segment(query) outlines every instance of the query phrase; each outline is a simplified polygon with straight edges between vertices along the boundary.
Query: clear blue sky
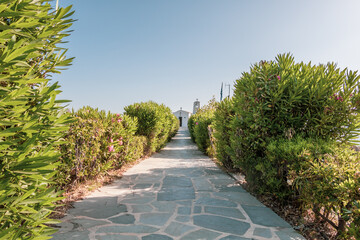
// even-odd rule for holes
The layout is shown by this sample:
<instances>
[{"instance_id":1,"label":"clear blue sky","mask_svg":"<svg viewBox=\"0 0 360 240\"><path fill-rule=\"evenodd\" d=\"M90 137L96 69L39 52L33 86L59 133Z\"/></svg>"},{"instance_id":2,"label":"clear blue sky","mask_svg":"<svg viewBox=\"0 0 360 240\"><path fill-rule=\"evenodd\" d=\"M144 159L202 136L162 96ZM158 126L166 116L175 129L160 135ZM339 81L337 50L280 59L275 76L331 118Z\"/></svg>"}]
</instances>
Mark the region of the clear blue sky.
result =
<instances>
[{"instance_id":1,"label":"clear blue sky","mask_svg":"<svg viewBox=\"0 0 360 240\"><path fill-rule=\"evenodd\" d=\"M72 4L77 20L72 27L74 31L68 39L69 43L65 45L69 50L66 56L75 57L73 65L59 75L55 75L53 79L60 82L62 92L59 98L72 100L70 107L77 108L87 105L114 112L123 112L123 107L136 102L152 100L167 105L174 111L181 109L192 111L192 102L198 98L203 105L214 96L218 99L222 82L233 84L244 71L249 71L250 65L263 60L273 60L277 54L291 52L297 62L301 61L317 63L337 62L339 67L354 70L360 70L360 0L261 0L107 0L103 1L85 0L59 0L62 7Z\"/></svg>"}]
</instances>

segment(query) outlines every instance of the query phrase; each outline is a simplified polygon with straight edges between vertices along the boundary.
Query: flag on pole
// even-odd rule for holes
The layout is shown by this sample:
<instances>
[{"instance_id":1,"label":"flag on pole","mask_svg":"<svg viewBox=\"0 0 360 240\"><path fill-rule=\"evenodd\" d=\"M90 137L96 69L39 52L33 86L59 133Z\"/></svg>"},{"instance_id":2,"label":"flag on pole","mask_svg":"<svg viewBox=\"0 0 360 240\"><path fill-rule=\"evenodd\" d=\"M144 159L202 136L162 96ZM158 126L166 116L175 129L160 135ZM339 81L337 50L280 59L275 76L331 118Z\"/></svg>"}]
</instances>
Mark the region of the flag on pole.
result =
<instances>
[{"instance_id":1,"label":"flag on pole","mask_svg":"<svg viewBox=\"0 0 360 240\"><path fill-rule=\"evenodd\" d=\"M221 85L220 97L220 101L222 101L223 93L223 82Z\"/></svg>"}]
</instances>

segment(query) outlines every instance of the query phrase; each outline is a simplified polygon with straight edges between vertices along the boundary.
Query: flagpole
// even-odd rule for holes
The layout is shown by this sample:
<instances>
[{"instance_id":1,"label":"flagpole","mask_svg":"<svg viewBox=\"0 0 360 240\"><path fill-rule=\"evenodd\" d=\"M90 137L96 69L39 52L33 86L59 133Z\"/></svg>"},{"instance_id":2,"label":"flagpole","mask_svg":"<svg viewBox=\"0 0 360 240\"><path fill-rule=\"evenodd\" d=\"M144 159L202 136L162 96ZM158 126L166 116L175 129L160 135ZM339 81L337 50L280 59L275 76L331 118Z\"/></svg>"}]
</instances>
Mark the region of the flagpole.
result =
<instances>
[{"instance_id":1,"label":"flagpole","mask_svg":"<svg viewBox=\"0 0 360 240\"><path fill-rule=\"evenodd\" d=\"M223 93L223 81L221 85L220 98L220 103L222 101Z\"/></svg>"}]
</instances>

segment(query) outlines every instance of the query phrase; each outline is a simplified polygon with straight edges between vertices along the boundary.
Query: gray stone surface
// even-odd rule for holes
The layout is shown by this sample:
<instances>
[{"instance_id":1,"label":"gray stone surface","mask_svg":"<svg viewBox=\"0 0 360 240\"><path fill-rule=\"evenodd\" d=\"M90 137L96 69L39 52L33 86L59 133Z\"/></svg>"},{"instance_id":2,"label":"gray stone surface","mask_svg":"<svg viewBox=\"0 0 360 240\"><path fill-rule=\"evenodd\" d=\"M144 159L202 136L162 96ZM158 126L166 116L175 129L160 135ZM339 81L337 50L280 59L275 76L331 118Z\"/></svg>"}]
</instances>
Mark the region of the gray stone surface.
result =
<instances>
[{"instance_id":1,"label":"gray stone surface","mask_svg":"<svg viewBox=\"0 0 360 240\"><path fill-rule=\"evenodd\" d=\"M213 187L207 179L202 177L198 177L200 178L194 178L193 180L195 189L197 190L195 191L213 191Z\"/></svg>"},{"instance_id":2,"label":"gray stone surface","mask_svg":"<svg viewBox=\"0 0 360 240\"><path fill-rule=\"evenodd\" d=\"M108 222L103 220L95 220L83 218L81 219L74 219L70 222L74 225L74 227L78 229L80 228L84 229L88 229L93 227L95 226L99 226L103 225L108 224Z\"/></svg>"},{"instance_id":3,"label":"gray stone surface","mask_svg":"<svg viewBox=\"0 0 360 240\"><path fill-rule=\"evenodd\" d=\"M188 200L179 200L174 202L176 203L176 204L180 206L192 206L193 202L194 201Z\"/></svg>"},{"instance_id":4,"label":"gray stone surface","mask_svg":"<svg viewBox=\"0 0 360 240\"><path fill-rule=\"evenodd\" d=\"M188 178L183 177L179 176L166 176L163 181L162 189L168 188L172 189L178 187L186 188L187 187L193 187L191 180Z\"/></svg>"},{"instance_id":5,"label":"gray stone surface","mask_svg":"<svg viewBox=\"0 0 360 240\"><path fill-rule=\"evenodd\" d=\"M233 179L229 177L230 178L216 179L209 179L209 181L213 184L218 187L223 187L225 186L234 184L234 183Z\"/></svg>"},{"instance_id":6,"label":"gray stone surface","mask_svg":"<svg viewBox=\"0 0 360 240\"><path fill-rule=\"evenodd\" d=\"M135 217L133 215L129 214L124 214L126 215L116 216L118 217L109 218L110 221L114 223L121 224L133 224L135 221Z\"/></svg>"},{"instance_id":7,"label":"gray stone surface","mask_svg":"<svg viewBox=\"0 0 360 240\"><path fill-rule=\"evenodd\" d=\"M250 228L250 224L246 222L236 220L219 216L209 215L199 215L193 217L194 221L194 224L201 227L218 231L228 233L240 235L242 235Z\"/></svg>"},{"instance_id":8,"label":"gray stone surface","mask_svg":"<svg viewBox=\"0 0 360 240\"><path fill-rule=\"evenodd\" d=\"M215 196L221 197L227 199L228 199L231 201L235 201L243 205L258 206L265 207L262 203L249 193L245 192L231 192L225 191L227 192L222 192L214 193Z\"/></svg>"},{"instance_id":9,"label":"gray stone surface","mask_svg":"<svg viewBox=\"0 0 360 240\"><path fill-rule=\"evenodd\" d=\"M121 203L134 204L145 204L150 202L154 200L153 199L152 197L140 197L142 198L136 197L138 198L131 198L122 200Z\"/></svg>"},{"instance_id":10,"label":"gray stone surface","mask_svg":"<svg viewBox=\"0 0 360 240\"><path fill-rule=\"evenodd\" d=\"M196 214L203 212L202 211L202 206L194 206L193 213Z\"/></svg>"},{"instance_id":11,"label":"gray stone surface","mask_svg":"<svg viewBox=\"0 0 360 240\"><path fill-rule=\"evenodd\" d=\"M135 236L124 235L116 234L113 234L109 235L99 235L95 236L95 239L98 240L139 240L139 238Z\"/></svg>"},{"instance_id":12,"label":"gray stone surface","mask_svg":"<svg viewBox=\"0 0 360 240\"><path fill-rule=\"evenodd\" d=\"M254 197L250 194L246 192L217 192L213 194L217 197L219 197L224 198L231 201L234 201L243 205L258 206L266 207Z\"/></svg>"},{"instance_id":13,"label":"gray stone surface","mask_svg":"<svg viewBox=\"0 0 360 240\"><path fill-rule=\"evenodd\" d=\"M178 210L178 214L185 215L190 215L191 213L191 207L187 207L183 206L181 207L179 207Z\"/></svg>"},{"instance_id":14,"label":"gray stone surface","mask_svg":"<svg viewBox=\"0 0 360 240\"><path fill-rule=\"evenodd\" d=\"M204 205L224 207L235 207L238 205L235 203L230 201L217 199L213 198L205 197L201 197L203 198L199 198L195 203L198 205Z\"/></svg>"},{"instance_id":15,"label":"gray stone surface","mask_svg":"<svg viewBox=\"0 0 360 240\"><path fill-rule=\"evenodd\" d=\"M178 223L172 223L165 229L165 233L167 233L172 236L178 236L182 235L187 232L194 229L196 227Z\"/></svg>"},{"instance_id":16,"label":"gray stone surface","mask_svg":"<svg viewBox=\"0 0 360 240\"><path fill-rule=\"evenodd\" d=\"M132 212L135 213L140 213L151 212L153 209L154 208L149 205L132 205L131 208L132 208Z\"/></svg>"},{"instance_id":17,"label":"gray stone surface","mask_svg":"<svg viewBox=\"0 0 360 240\"><path fill-rule=\"evenodd\" d=\"M271 238L272 236L272 234L270 230L266 228L255 228L254 231L254 235L257 236L263 237L266 238Z\"/></svg>"},{"instance_id":18,"label":"gray stone surface","mask_svg":"<svg viewBox=\"0 0 360 240\"><path fill-rule=\"evenodd\" d=\"M76 231L74 232L68 232L60 234L54 234L52 239L55 240L73 239L82 240L88 240L89 238L89 231Z\"/></svg>"},{"instance_id":19,"label":"gray stone surface","mask_svg":"<svg viewBox=\"0 0 360 240\"><path fill-rule=\"evenodd\" d=\"M171 212L171 213L175 211L176 205L177 204L171 201L156 201L152 203L151 203L156 209L157 211L162 212Z\"/></svg>"},{"instance_id":20,"label":"gray stone surface","mask_svg":"<svg viewBox=\"0 0 360 240\"><path fill-rule=\"evenodd\" d=\"M157 231L160 229L151 226L141 225L120 226L118 226L120 225L116 226L108 226L99 228L96 232L97 233L152 233Z\"/></svg>"},{"instance_id":21,"label":"gray stone surface","mask_svg":"<svg viewBox=\"0 0 360 240\"><path fill-rule=\"evenodd\" d=\"M195 192L193 188L176 188L172 189L170 188L161 191L158 193L157 198L158 201L173 201L180 200L195 199Z\"/></svg>"},{"instance_id":22,"label":"gray stone surface","mask_svg":"<svg viewBox=\"0 0 360 240\"><path fill-rule=\"evenodd\" d=\"M218 191L223 192L244 192L244 189L241 187L237 185L232 185L234 186L222 186L217 188Z\"/></svg>"},{"instance_id":23,"label":"gray stone surface","mask_svg":"<svg viewBox=\"0 0 360 240\"><path fill-rule=\"evenodd\" d=\"M241 212L241 211L235 208L214 207L206 206L205 206L205 213L209 213L218 215L223 216L235 218L240 219L246 219L244 215Z\"/></svg>"},{"instance_id":24,"label":"gray stone surface","mask_svg":"<svg viewBox=\"0 0 360 240\"><path fill-rule=\"evenodd\" d=\"M215 232L204 229L200 229L200 230L195 231L187 234L183 237L182 236L181 240L212 240L217 238L220 234Z\"/></svg>"},{"instance_id":25,"label":"gray stone surface","mask_svg":"<svg viewBox=\"0 0 360 240\"><path fill-rule=\"evenodd\" d=\"M117 198L115 197L106 197L102 198L92 198L77 202L74 204L74 208L70 209L69 212L70 214L75 215L85 216L93 218L102 219L110 217L120 213L127 212L127 208L125 205L117 203Z\"/></svg>"},{"instance_id":26,"label":"gray stone surface","mask_svg":"<svg viewBox=\"0 0 360 240\"><path fill-rule=\"evenodd\" d=\"M184 222L189 222L190 220L190 216L178 216L174 219L177 221L182 222L186 223Z\"/></svg>"},{"instance_id":27,"label":"gray stone surface","mask_svg":"<svg viewBox=\"0 0 360 240\"><path fill-rule=\"evenodd\" d=\"M92 193L85 199L74 204L74 208L69 210L68 215L63 219L58 232L52 236L56 240L84 239L111 240L115 239L128 240L167 240L171 239L182 240L211 240L278 239L285 240L292 239L305 240L302 236L296 233L291 226L262 204L237 184L235 180L218 168L214 162L199 151L191 140L187 130L181 129L169 144L160 152L134 166L126 171L121 179Z\"/></svg>"},{"instance_id":28,"label":"gray stone surface","mask_svg":"<svg viewBox=\"0 0 360 240\"><path fill-rule=\"evenodd\" d=\"M265 207L251 206L244 205L243 208L250 218L253 223L260 225L271 227L276 227L291 228L291 226L281 218L277 215L270 209Z\"/></svg>"},{"instance_id":29,"label":"gray stone surface","mask_svg":"<svg viewBox=\"0 0 360 240\"><path fill-rule=\"evenodd\" d=\"M242 237L231 235L224 237L219 240L251 240L253 239L247 238Z\"/></svg>"},{"instance_id":30,"label":"gray stone surface","mask_svg":"<svg viewBox=\"0 0 360 240\"><path fill-rule=\"evenodd\" d=\"M168 220L172 214L164 213L143 213L145 214L141 214L140 218L140 222L144 224L154 225L159 226L163 226Z\"/></svg>"},{"instance_id":31,"label":"gray stone surface","mask_svg":"<svg viewBox=\"0 0 360 240\"><path fill-rule=\"evenodd\" d=\"M145 240L172 240L174 239L170 237L165 235L156 234L152 234L150 235L144 236L140 239Z\"/></svg>"},{"instance_id":32,"label":"gray stone surface","mask_svg":"<svg viewBox=\"0 0 360 240\"><path fill-rule=\"evenodd\" d=\"M140 184L136 184L133 188L134 189L142 189L151 188L152 186L152 184L150 183L138 183Z\"/></svg>"}]
</instances>

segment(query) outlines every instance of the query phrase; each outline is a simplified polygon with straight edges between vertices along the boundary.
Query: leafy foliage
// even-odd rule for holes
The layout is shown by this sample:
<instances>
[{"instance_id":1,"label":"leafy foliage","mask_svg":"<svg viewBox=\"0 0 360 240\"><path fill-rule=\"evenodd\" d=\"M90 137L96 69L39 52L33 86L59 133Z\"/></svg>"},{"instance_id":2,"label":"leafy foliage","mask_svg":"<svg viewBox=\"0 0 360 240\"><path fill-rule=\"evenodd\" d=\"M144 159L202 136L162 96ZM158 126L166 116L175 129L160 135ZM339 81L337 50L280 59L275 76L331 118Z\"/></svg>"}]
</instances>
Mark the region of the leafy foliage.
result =
<instances>
[{"instance_id":1,"label":"leafy foliage","mask_svg":"<svg viewBox=\"0 0 360 240\"><path fill-rule=\"evenodd\" d=\"M278 55L275 61L263 61L251 67L250 72L243 73L241 78L236 81L233 100L220 103L215 112L215 119L213 123L217 157L225 164L238 168L246 175L247 181L257 192L275 195L280 200L300 199L302 203L312 207L315 213L325 219L339 231L339 235L348 238L357 236L359 219L359 185L358 180L360 173L358 154L351 151L348 147L358 135L360 112L359 77L356 72L338 69L335 64L320 65L316 66L303 63L295 63L293 58L290 54ZM328 218L330 210L337 215L337 220L333 221Z\"/></svg>"},{"instance_id":2,"label":"leafy foliage","mask_svg":"<svg viewBox=\"0 0 360 240\"><path fill-rule=\"evenodd\" d=\"M214 154L212 149L210 136L209 135L209 129L208 129L212 122L213 121L215 109L217 104L214 98L213 99L209 101L209 103L198 110L198 112L190 117L188 123L188 127L192 138L196 143L200 150L207 154L212 155Z\"/></svg>"},{"instance_id":3,"label":"leafy foliage","mask_svg":"<svg viewBox=\"0 0 360 240\"><path fill-rule=\"evenodd\" d=\"M3 0L0 5L0 162L0 239L47 239L54 230L46 225L52 222L48 217L58 197L52 185L58 164L59 154L56 150L70 119L68 115L63 113L60 104L65 101L55 100L59 92L57 83L50 83L50 74L59 72L60 68L69 65L72 59L65 58L65 50L57 46L69 33L66 29L70 27L73 20L68 18L72 15L71 6L54 11L46 0L27 0L21 1Z\"/></svg>"},{"instance_id":4,"label":"leafy foliage","mask_svg":"<svg viewBox=\"0 0 360 240\"><path fill-rule=\"evenodd\" d=\"M244 170L248 178L254 185L259 186L265 191L273 191L272 184L266 181L268 172L266 169L269 164L266 154L266 147L273 139L290 139L298 135L307 138L333 139L342 142L347 142L355 136L359 127L359 111L357 99L359 97L358 84L359 76L350 71L341 71L333 64L314 66L302 63L295 63L293 57L289 55L279 55L275 61L262 62L253 66L249 73L244 73L241 79L237 80L234 98L234 104L235 116L232 125L231 141L234 152L232 158L235 164ZM272 166L278 166L284 163L278 162Z\"/></svg>"},{"instance_id":5,"label":"leafy foliage","mask_svg":"<svg viewBox=\"0 0 360 240\"><path fill-rule=\"evenodd\" d=\"M359 206L360 200L360 153L355 151L348 147L344 146L338 146L333 144L332 154L325 154L317 158L310 151L307 161L302 162L303 167L294 180L295 187L298 191L302 202L313 209L315 213L326 220L339 231L338 236L349 240L351 236L358 238L360 233L360 210ZM344 230L348 228L348 233Z\"/></svg>"},{"instance_id":6,"label":"leafy foliage","mask_svg":"<svg viewBox=\"0 0 360 240\"><path fill-rule=\"evenodd\" d=\"M212 125L214 129L214 134L216 153L216 157L226 168L230 169L234 168L234 164L231 159L230 154L232 152L231 147L230 137L231 127L231 123L235 114L233 108L233 99L226 98L218 104L215 111L213 120Z\"/></svg>"},{"instance_id":7,"label":"leafy foliage","mask_svg":"<svg viewBox=\"0 0 360 240\"><path fill-rule=\"evenodd\" d=\"M149 153L154 152L160 150L171 137L175 135L179 127L179 123L177 118L172 113L170 109L162 104L160 105L152 101L137 103L125 107L125 114L138 119L139 125L136 134L144 136L148 139L147 150Z\"/></svg>"},{"instance_id":8,"label":"leafy foliage","mask_svg":"<svg viewBox=\"0 0 360 240\"><path fill-rule=\"evenodd\" d=\"M132 161L140 158L144 153L144 146L146 143L146 139L135 135L138 127L136 118L133 118L126 115L114 114L89 107L84 107L73 113L72 114L76 120L71 124L70 128L65 137L66 142L61 147L61 169L59 178L63 185L69 185L104 173L111 168L117 168L121 167L123 163Z\"/></svg>"}]
</instances>

